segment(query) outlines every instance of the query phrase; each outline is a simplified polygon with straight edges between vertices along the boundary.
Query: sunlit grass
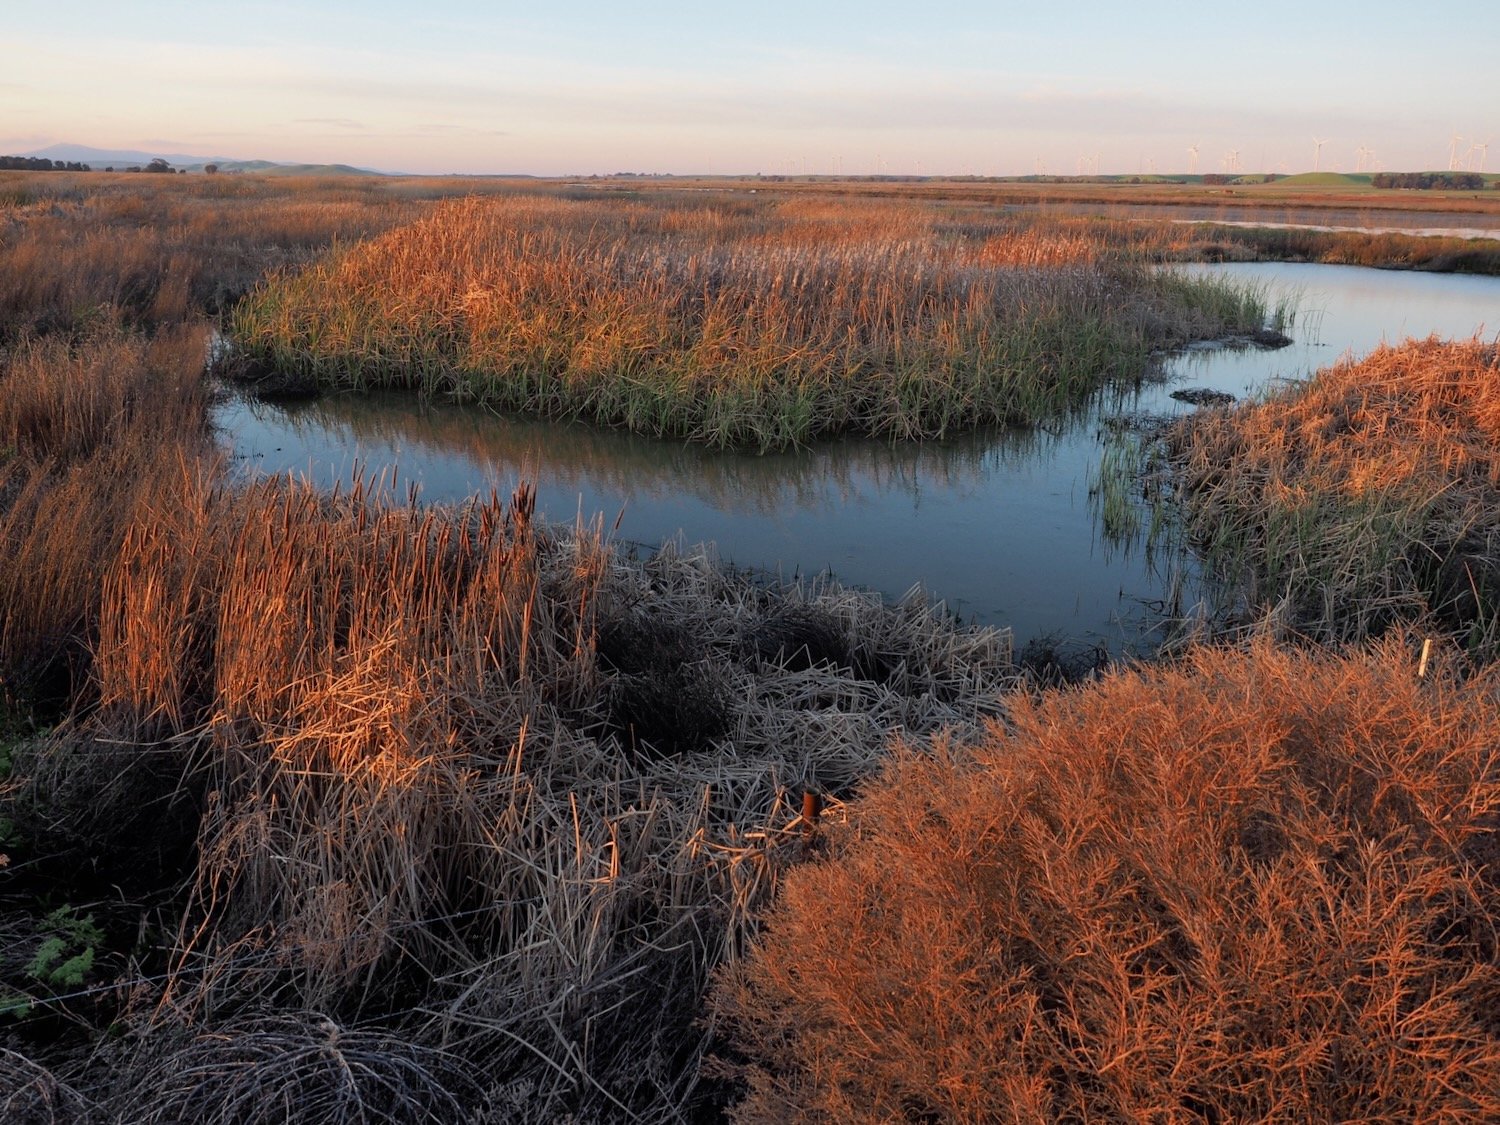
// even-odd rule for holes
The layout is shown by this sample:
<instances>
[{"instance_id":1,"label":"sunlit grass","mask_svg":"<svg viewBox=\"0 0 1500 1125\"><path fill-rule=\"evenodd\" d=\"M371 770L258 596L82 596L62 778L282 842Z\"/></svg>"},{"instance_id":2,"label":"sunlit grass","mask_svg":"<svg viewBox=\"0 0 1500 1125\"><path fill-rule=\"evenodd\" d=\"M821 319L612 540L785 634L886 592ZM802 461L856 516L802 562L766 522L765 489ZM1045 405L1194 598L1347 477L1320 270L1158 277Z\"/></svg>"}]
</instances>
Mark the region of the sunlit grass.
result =
<instances>
[{"instance_id":1,"label":"sunlit grass","mask_svg":"<svg viewBox=\"0 0 1500 1125\"><path fill-rule=\"evenodd\" d=\"M773 589L671 548L645 562L615 551L595 529L556 529L532 520L529 492L446 509L356 483L338 496L283 481L231 484L206 438L208 320L271 268L255 314L321 336L287 338L332 376L371 379L754 447L828 432L829 425L901 437L1064 408L1150 350L1189 337L1259 326L1263 297L1137 271L1161 232L1088 222L1020 220L881 204L700 198L609 204L524 196L432 203L481 186L451 182L0 175L0 1113L139 1122L347 1113L369 1120L707 1117L728 1099L702 1066L718 1027L705 1019L704 990L749 949L788 869L821 852L803 794L821 792L829 826L846 819L844 800L904 746L890 781L848 815L828 863L807 867L751 961L768 978L798 973L824 941L853 939L855 953L822 961L831 995L813 986L739 1017L754 1075L774 1113L854 1107L845 1116L868 1120L862 1095L898 1089L892 1115L937 1113L976 1094L1183 1114L1403 1115L1490 1108L1473 1089L1493 1078L1493 1039L1472 1036L1467 993L1493 998L1467 886L1490 890L1483 830L1494 816L1492 685L1415 684L1395 647L1351 659L1201 653L1183 668L1127 677L1031 705L1003 634L961 627L917 598L896 604L829 586ZM1460 397L1434 376L1414 389L1378 366L1358 412L1331 415L1376 430L1417 400L1415 493L1441 491L1441 519L1411 533L1477 530L1487 509L1442 507L1495 486L1488 391ZM88 965L65 988L27 971L68 913L90 922ZM873 944L859 891L893 873L881 916L895 925L909 895L941 910L914 914L917 937ZM1408 495L1396 463L1349 469L1335 487ZM1436 349L1463 385L1494 381L1493 354ZM1254 483L1255 448L1205 446L1204 461ZM900 978L888 1035L863 991ZM1486 592L1493 544L1452 554ZM976 918L999 920L945 962L946 941ZM1007 828L994 865L962 835ZM942 900L954 871L997 895ZM1342 955L1379 966L1375 976L1339 976ZM999 1002L975 986L1012 971ZM461 383L455 357L485 362Z\"/></svg>"},{"instance_id":2,"label":"sunlit grass","mask_svg":"<svg viewBox=\"0 0 1500 1125\"><path fill-rule=\"evenodd\" d=\"M1500 641L1500 586L1494 561L1500 556L1500 366L1494 344L1430 340L1379 349L1363 360L1341 362L1260 402L1197 414L1169 434L1167 453L1184 515L1183 530L1214 568L1262 610L1275 607L1284 623L1327 640L1355 639L1380 632L1395 622L1428 620L1437 628L1452 629L1474 653L1492 658Z\"/></svg>"}]
</instances>

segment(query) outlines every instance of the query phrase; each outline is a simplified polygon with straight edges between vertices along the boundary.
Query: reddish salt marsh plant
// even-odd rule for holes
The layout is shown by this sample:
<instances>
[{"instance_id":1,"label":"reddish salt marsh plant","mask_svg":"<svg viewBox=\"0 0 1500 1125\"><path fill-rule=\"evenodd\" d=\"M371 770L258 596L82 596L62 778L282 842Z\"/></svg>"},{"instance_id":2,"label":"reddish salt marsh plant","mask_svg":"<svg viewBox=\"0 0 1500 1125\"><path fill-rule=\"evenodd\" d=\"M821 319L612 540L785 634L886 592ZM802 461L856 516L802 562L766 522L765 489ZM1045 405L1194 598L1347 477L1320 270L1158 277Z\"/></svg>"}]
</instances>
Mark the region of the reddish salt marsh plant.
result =
<instances>
[{"instance_id":1,"label":"reddish salt marsh plant","mask_svg":"<svg viewBox=\"0 0 1500 1125\"><path fill-rule=\"evenodd\" d=\"M1500 766L1493 736L1500 714L1493 673L1462 683L1443 668L1420 678L1412 650L1393 643L1341 656L1255 649L1198 650L1178 664L1113 675L1099 684L1014 703L1007 725L977 744L903 755L828 827L828 858L792 871L750 957L721 978L717 1010L730 1024L749 1094L730 1114L738 1122L921 1120L1481 1120L1500 1114L1500 957L1498 947Z\"/></svg>"}]
</instances>

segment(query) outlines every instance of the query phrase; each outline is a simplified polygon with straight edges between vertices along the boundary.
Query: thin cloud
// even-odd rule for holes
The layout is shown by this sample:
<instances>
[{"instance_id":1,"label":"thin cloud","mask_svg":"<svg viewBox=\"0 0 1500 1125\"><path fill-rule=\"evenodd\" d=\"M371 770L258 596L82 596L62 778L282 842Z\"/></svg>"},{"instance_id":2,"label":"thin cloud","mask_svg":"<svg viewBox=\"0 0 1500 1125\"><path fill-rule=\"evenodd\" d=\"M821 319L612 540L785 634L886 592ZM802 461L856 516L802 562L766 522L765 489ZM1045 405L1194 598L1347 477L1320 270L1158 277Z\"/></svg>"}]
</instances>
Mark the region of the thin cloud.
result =
<instances>
[{"instance_id":1,"label":"thin cloud","mask_svg":"<svg viewBox=\"0 0 1500 1125\"><path fill-rule=\"evenodd\" d=\"M334 118L312 117L313 118L295 118L290 124L299 125L312 125L349 131L363 131L369 129L365 123L347 118Z\"/></svg>"}]
</instances>

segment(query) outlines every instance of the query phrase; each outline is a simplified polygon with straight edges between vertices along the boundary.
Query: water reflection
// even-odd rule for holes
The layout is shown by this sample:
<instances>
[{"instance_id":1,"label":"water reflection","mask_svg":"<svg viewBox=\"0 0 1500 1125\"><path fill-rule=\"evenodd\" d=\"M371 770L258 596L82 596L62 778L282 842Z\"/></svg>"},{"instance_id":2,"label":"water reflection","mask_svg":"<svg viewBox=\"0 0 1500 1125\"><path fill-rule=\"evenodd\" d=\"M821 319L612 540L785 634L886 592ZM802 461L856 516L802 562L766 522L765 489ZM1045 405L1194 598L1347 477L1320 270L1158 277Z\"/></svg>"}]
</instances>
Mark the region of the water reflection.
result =
<instances>
[{"instance_id":1,"label":"water reflection","mask_svg":"<svg viewBox=\"0 0 1500 1125\"><path fill-rule=\"evenodd\" d=\"M923 488L970 489L997 467L1035 457L1055 436L1039 430L1017 429L979 432L946 443L900 444L862 439L821 443L815 448L757 455L733 454L580 424L552 423L500 415L480 409L416 401L408 393L380 391L357 396L331 396L310 402L281 405L248 402L224 415L237 434L259 427L307 449L313 473L321 480L336 480L347 465L327 455L337 449L384 456L399 453L405 476L420 468L425 492L437 488L444 496L469 494L520 476L545 483L548 493L567 498L592 491L616 497L627 506L690 497L713 509L768 515L792 506L815 512L838 511L890 493L917 498Z\"/></svg>"},{"instance_id":2,"label":"water reflection","mask_svg":"<svg viewBox=\"0 0 1500 1125\"><path fill-rule=\"evenodd\" d=\"M898 597L918 583L964 618L1013 627L1020 639L1052 632L1121 651L1148 646L1156 608L1193 593L1191 566L1182 559L1163 564L1103 538L1089 495L1109 418L1121 414L1172 415L1194 408L1168 397L1179 386L1206 387L1242 396L1277 380L1301 378L1333 360L1411 335L1470 336L1500 321L1500 280L1331 266L1252 263L1191 267L1238 278L1296 298L1299 310L1293 346L1277 351L1192 348L1168 364L1169 380L1111 391L1050 429L991 431L919 446L850 439L772 455L732 454L590 427L515 419L390 393L333 397L285 408L235 401L220 408L218 422L247 472L299 472L326 486L394 466L400 481L417 482L428 500L458 499L494 489L507 493L519 478L536 482L539 508L556 521L601 516L625 539L652 545L673 537L714 543L725 560L793 575L830 570L842 579Z\"/></svg>"}]
</instances>

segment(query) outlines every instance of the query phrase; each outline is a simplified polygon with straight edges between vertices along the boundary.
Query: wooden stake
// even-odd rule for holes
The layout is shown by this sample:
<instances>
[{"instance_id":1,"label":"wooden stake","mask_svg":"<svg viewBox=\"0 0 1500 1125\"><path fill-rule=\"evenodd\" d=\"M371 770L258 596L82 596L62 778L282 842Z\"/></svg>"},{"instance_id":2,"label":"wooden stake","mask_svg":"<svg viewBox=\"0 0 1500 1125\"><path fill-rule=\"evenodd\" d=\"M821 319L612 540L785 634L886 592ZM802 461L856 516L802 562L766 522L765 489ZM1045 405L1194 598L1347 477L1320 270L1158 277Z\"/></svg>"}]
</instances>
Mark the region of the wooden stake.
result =
<instances>
[{"instance_id":1,"label":"wooden stake","mask_svg":"<svg viewBox=\"0 0 1500 1125\"><path fill-rule=\"evenodd\" d=\"M802 811L803 833L804 843L810 843L816 834L818 819L821 812L822 804L821 797L816 791L809 789L804 794Z\"/></svg>"},{"instance_id":2,"label":"wooden stake","mask_svg":"<svg viewBox=\"0 0 1500 1125\"><path fill-rule=\"evenodd\" d=\"M1433 642L1431 638L1425 638L1423 644L1419 661L1418 676L1419 679L1425 679L1431 654Z\"/></svg>"}]
</instances>

